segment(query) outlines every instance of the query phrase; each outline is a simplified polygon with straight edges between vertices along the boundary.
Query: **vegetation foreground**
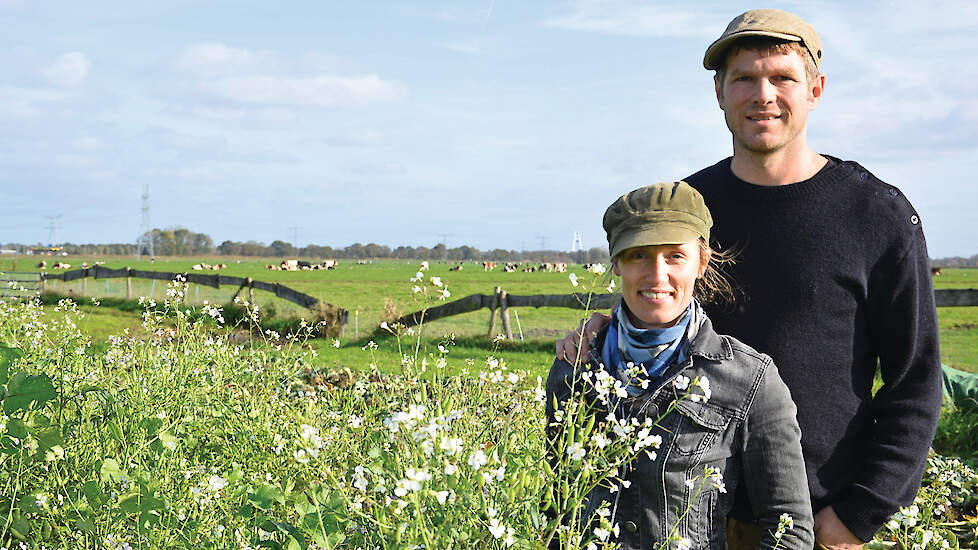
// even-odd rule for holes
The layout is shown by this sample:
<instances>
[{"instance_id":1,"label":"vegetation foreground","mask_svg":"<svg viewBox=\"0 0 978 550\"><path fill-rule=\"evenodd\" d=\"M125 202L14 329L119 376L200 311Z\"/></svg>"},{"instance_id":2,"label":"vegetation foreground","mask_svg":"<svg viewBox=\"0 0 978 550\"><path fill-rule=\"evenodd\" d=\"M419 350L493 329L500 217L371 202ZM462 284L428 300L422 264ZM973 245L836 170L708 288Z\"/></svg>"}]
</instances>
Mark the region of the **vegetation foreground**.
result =
<instances>
[{"instance_id":1,"label":"vegetation foreground","mask_svg":"<svg viewBox=\"0 0 978 550\"><path fill-rule=\"evenodd\" d=\"M374 366L375 342L363 345L361 371L322 373L311 367L316 352L302 337L236 342L222 325L222 310L207 304L191 307L182 302L188 287L177 281L159 304L147 300L142 326L111 337L104 349L95 350L78 325L83 314L69 299L47 309L36 302L0 304L0 488L0 548L48 548L543 548L549 540L584 548L613 548L618 527L606 509L590 520L579 516L583 498L595 485L615 486L619 469L640 453L655 453L659 443L652 427L607 419L601 425L585 424L583 410L573 400L561 414L561 440L553 442L549 461L544 430L542 381L496 357L457 358L450 337L428 352L421 347L421 333L389 327L401 361L399 374L381 374ZM973 546L978 525L978 478L963 460L933 456L915 505L902 510L880 531L875 547L962 548ZM973 413L947 411L938 435L943 449L972 457L976 432ZM692 380L673 385L675 399L709 399L709 381ZM709 469L689 480L692 499L723 489ZM438 296L442 282L418 279L422 296ZM590 389L604 395L623 390L598 377ZM662 547L689 545L684 533L674 531Z\"/></svg>"}]
</instances>

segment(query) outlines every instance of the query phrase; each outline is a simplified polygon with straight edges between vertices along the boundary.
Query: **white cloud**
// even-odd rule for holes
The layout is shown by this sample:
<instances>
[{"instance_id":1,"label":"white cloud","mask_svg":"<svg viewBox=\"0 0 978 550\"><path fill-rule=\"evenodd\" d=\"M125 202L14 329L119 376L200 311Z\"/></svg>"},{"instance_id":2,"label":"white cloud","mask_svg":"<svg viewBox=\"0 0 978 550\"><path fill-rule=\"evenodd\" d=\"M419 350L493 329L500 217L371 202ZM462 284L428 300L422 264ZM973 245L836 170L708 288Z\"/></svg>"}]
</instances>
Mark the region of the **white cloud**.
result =
<instances>
[{"instance_id":1,"label":"white cloud","mask_svg":"<svg viewBox=\"0 0 978 550\"><path fill-rule=\"evenodd\" d=\"M544 21L545 26L569 30L595 32L614 35L644 37L654 36L661 37L717 37L732 16L727 10L707 10L702 5L700 10L690 10L680 6L652 5L621 0L610 2L603 0L580 0L571 4L568 13Z\"/></svg>"},{"instance_id":2,"label":"white cloud","mask_svg":"<svg viewBox=\"0 0 978 550\"><path fill-rule=\"evenodd\" d=\"M188 46L181 55L178 64L182 69L202 75L222 75L231 74L236 70L254 65L265 54L256 54L246 49L230 47L224 44L213 42L204 42Z\"/></svg>"},{"instance_id":3,"label":"white cloud","mask_svg":"<svg viewBox=\"0 0 978 550\"><path fill-rule=\"evenodd\" d=\"M204 85L207 89L224 98L245 103L322 107L390 101L401 99L407 95L407 88L398 82L384 80L375 75L340 76L336 75L321 75L316 77L300 78L269 76L251 76L222 78Z\"/></svg>"},{"instance_id":4,"label":"white cloud","mask_svg":"<svg viewBox=\"0 0 978 550\"><path fill-rule=\"evenodd\" d=\"M43 74L54 84L64 87L76 87L82 84L87 77L91 66L91 61L83 54L79 52L69 52L61 56L51 65L43 70Z\"/></svg>"}]
</instances>

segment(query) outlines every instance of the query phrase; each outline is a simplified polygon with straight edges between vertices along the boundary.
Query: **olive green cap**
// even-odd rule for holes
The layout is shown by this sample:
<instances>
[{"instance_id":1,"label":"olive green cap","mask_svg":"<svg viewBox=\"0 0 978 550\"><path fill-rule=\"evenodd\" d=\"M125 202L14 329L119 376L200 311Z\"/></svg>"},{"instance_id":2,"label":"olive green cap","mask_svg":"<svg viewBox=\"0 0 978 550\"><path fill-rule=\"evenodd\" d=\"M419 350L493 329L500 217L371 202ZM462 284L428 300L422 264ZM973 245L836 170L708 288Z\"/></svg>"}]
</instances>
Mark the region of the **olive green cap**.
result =
<instances>
[{"instance_id":1,"label":"olive green cap","mask_svg":"<svg viewBox=\"0 0 978 550\"><path fill-rule=\"evenodd\" d=\"M704 57L704 67L709 70L715 70L724 63L724 56L733 42L744 37L763 36L798 42L806 49L814 61L816 68L820 69L822 57L822 46L820 38L813 27L796 15L778 9L758 9L745 12L731 21L722 35L709 46Z\"/></svg>"},{"instance_id":2,"label":"olive green cap","mask_svg":"<svg viewBox=\"0 0 978 550\"><path fill-rule=\"evenodd\" d=\"M610 256L614 258L627 248L668 244L681 244L702 238L708 241L713 220L701 194L684 181L659 183L633 190L617 199L606 211L603 221L609 244Z\"/></svg>"}]
</instances>

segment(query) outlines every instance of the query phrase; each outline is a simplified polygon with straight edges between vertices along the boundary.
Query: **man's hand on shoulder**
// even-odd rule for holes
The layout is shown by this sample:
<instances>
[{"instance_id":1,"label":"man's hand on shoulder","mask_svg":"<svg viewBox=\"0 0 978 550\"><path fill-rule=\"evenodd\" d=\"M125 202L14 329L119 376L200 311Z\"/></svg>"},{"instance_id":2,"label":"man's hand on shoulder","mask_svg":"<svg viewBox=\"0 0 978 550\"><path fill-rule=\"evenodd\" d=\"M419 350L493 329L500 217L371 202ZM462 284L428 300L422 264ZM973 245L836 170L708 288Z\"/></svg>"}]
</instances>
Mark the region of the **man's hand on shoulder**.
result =
<instances>
[{"instance_id":1,"label":"man's hand on shoulder","mask_svg":"<svg viewBox=\"0 0 978 550\"><path fill-rule=\"evenodd\" d=\"M590 343L602 327L610 322L611 316L598 312L594 312L588 320L581 320L578 329L569 333L562 339L556 343L556 355L557 359L563 360L573 365L577 365L584 354L578 352L581 350L586 350Z\"/></svg>"},{"instance_id":2,"label":"man's hand on shoulder","mask_svg":"<svg viewBox=\"0 0 978 550\"><path fill-rule=\"evenodd\" d=\"M862 548L864 543L852 533L838 517L830 505L819 511L814 518L814 530L817 546L821 548L827 548L831 550L858 550Z\"/></svg>"}]
</instances>

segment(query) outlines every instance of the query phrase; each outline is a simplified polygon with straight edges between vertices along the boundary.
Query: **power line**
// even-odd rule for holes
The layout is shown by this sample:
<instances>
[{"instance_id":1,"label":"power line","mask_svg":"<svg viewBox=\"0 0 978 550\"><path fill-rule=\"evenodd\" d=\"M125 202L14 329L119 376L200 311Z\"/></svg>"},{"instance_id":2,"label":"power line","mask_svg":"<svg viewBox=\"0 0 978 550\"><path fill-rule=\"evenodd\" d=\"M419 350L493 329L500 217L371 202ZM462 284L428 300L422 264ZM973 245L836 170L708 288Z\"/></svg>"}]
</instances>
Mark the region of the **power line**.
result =
<instances>
[{"instance_id":1,"label":"power line","mask_svg":"<svg viewBox=\"0 0 978 550\"><path fill-rule=\"evenodd\" d=\"M63 215L57 215L55 216L47 216L49 223L48 227L49 231L49 246L52 247L56 246L58 243L57 234L59 227L57 221Z\"/></svg>"},{"instance_id":2,"label":"power line","mask_svg":"<svg viewBox=\"0 0 978 550\"><path fill-rule=\"evenodd\" d=\"M143 186L141 213L141 223L136 245L136 251L137 261L145 248L147 254L151 259L155 257L154 246L151 231L150 213L149 192L149 184Z\"/></svg>"}]
</instances>

